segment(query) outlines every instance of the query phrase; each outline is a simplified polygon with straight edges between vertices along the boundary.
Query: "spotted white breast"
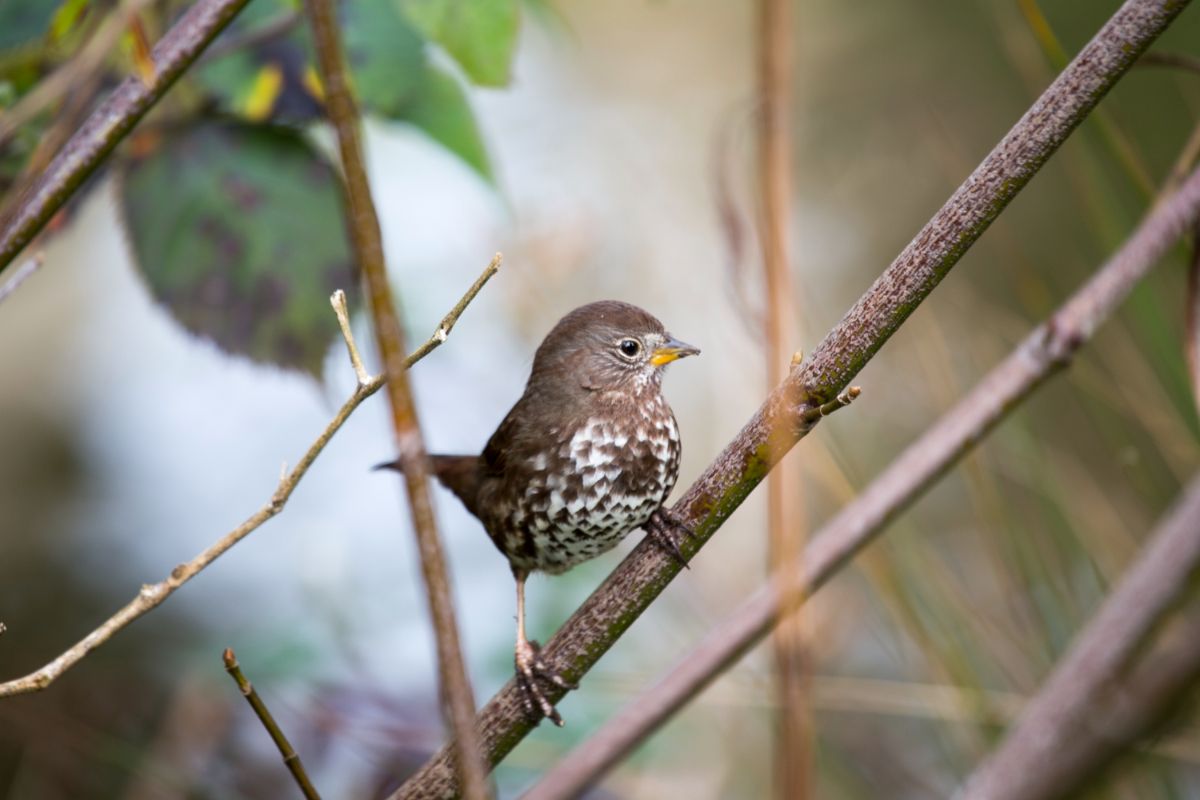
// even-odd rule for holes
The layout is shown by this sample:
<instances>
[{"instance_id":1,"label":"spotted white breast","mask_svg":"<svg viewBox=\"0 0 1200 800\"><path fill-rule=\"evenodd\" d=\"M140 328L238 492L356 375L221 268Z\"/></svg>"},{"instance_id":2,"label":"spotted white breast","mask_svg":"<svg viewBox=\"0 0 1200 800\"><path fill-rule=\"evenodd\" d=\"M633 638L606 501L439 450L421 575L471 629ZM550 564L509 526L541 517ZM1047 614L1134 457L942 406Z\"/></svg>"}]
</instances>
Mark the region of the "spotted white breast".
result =
<instances>
[{"instance_id":1,"label":"spotted white breast","mask_svg":"<svg viewBox=\"0 0 1200 800\"><path fill-rule=\"evenodd\" d=\"M657 392L648 403L639 403L635 412L617 421L590 417L574 430L555 437L553 448L532 456L526 465L530 476L523 503L517 503L509 518L512 540L504 548L515 565L521 568L558 573L613 548L629 532L645 524L670 494L677 476L680 453L679 433L674 416Z\"/></svg>"}]
</instances>

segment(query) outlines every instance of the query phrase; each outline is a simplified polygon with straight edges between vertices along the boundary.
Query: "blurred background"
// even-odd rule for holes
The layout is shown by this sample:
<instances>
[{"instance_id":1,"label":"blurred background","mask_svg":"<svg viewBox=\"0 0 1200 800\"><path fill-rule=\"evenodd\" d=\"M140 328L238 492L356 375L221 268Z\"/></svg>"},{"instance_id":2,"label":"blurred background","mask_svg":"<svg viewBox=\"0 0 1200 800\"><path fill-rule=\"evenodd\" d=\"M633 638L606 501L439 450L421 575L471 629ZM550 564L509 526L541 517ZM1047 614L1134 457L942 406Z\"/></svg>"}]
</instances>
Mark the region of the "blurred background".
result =
<instances>
[{"instance_id":1,"label":"blurred background","mask_svg":"<svg viewBox=\"0 0 1200 800\"><path fill-rule=\"evenodd\" d=\"M412 124L371 116L366 146L393 279L414 345L424 339L497 250L505 263L441 348L411 371L430 450L477 452L523 387L535 346L558 317L583 302L614 297L643 305L704 354L673 367L664 388L682 427L685 488L747 421L766 393L759 254L733 263L717 201L732 202L753 232L754 5L730 0L547 0L523 3L509 85L466 90L485 155L457 155ZM985 753L1136 552L1140 542L1200 462L1199 430L1183 353L1185 254L1180 247L1084 350L1075 366L1032 399L809 604L819 797L946 797ZM399 481L367 469L392 455L385 399L365 402L313 467L283 513L42 693L0 701L0 797L287 797L296 792L270 743L221 667L220 650L231 646L328 797L377 796L440 745L432 638ZM131 260L140 236L123 232L120 187L103 176L44 247L46 264L0 307L0 640L0 679L15 678L42 665L258 508L353 389L342 343L328 340L315 369L290 371L231 355L182 329ZM1060 62L1050 35L1072 56L1119 5L1114 1L931 0L848 4L821 0L796 4L794 281L801 349L810 350L1050 82ZM1200 119L1200 75L1158 67L1135 68L883 350L856 380L864 395L794 450L805 530L814 530L940 415L1095 268L1132 230ZM513 796L674 661L764 580L766 507L760 490L560 706L568 727L540 726L495 773L503 797ZM597 796L727 798L769 794L773 727L769 653L760 647L607 778ZM436 495L469 669L480 704L511 676L514 615L510 570L474 520L440 489ZM1200 797L1200 732L1186 719L1130 761L1096 797ZM529 589L531 635L544 641L631 547L632 542L561 577L534 577ZM1200 56L1200 11L1188 9L1153 49ZM364 318L355 320L370 369L378 364Z\"/></svg>"}]
</instances>

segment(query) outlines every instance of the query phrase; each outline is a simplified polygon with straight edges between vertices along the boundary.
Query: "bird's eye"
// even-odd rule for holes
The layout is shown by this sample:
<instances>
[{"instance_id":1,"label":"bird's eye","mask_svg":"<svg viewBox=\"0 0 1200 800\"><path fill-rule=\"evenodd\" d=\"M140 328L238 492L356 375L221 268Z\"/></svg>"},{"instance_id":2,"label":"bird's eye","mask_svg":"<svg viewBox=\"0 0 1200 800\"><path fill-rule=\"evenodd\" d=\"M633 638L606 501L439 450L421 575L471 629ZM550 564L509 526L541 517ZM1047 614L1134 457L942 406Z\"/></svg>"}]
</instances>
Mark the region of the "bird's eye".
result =
<instances>
[{"instance_id":1,"label":"bird's eye","mask_svg":"<svg viewBox=\"0 0 1200 800\"><path fill-rule=\"evenodd\" d=\"M629 358L634 358L641 352L641 345L637 340L628 338L622 340L619 344L619 348L622 354Z\"/></svg>"}]
</instances>

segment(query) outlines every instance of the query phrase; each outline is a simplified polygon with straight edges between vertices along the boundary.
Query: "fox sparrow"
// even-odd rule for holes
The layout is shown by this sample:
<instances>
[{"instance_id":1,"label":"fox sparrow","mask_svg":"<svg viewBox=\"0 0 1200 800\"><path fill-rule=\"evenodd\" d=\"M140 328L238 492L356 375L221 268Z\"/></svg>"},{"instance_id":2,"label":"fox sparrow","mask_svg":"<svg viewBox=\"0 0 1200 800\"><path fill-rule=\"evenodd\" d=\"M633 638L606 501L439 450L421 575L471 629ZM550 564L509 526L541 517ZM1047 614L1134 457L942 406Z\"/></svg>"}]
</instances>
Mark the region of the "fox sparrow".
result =
<instances>
[{"instance_id":1,"label":"fox sparrow","mask_svg":"<svg viewBox=\"0 0 1200 800\"><path fill-rule=\"evenodd\" d=\"M670 554L682 561L675 532L692 533L662 506L677 480L681 444L675 418L660 390L665 365L700 350L671 337L657 319L637 306L615 301L602 301L579 307L560 320L539 346L525 391L495 431L481 455L430 455L431 471L483 524L491 539L510 562L517 588L516 674L531 711L562 725L561 718L542 690L541 680L563 688L574 688L540 661L538 644L525 638L524 584L531 571L559 574L612 548L633 529L642 528Z\"/></svg>"}]
</instances>

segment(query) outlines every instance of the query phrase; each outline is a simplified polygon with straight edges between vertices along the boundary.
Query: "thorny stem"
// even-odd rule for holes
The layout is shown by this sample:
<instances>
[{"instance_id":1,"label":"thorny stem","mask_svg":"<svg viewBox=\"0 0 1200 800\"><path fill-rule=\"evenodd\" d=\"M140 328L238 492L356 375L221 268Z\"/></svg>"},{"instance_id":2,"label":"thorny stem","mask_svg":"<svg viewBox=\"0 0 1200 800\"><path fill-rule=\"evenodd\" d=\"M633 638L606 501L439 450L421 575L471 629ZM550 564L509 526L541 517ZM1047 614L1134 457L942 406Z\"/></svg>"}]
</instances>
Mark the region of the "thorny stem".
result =
<instances>
[{"instance_id":1,"label":"thorny stem","mask_svg":"<svg viewBox=\"0 0 1200 800\"><path fill-rule=\"evenodd\" d=\"M415 533L437 650L440 689L456 755L456 765L465 796L471 800L482 800L491 794L474 724L475 704L460 645L448 573L430 495L427 461L413 396L402 364L405 352L404 335L388 281L380 229L366 173L358 113L349 84L334 0L305 0L316 48L318 69L325 93L326 113L336 132L347 192L351 238L365 282L377 345L384 364L393 429ZM439 327L435 337L446 333Z\"/></svg>"},{"instance_id":2,"label":"thorny stem","mask_svg":"<svg viewBox=\"0 0 1200 800\"><path fill-rule=\"evenodd\" d=\"M257 528L283 510L293 491L328 443L358 406L382 387L385 381L382 374L358 383L352 394L290 472L283 476L269 500L256 512L193 559L174 568L169 577L155 584L145 584L136 597L81 640L40 669L23 677L0 684L0 698L43 690L74 665L121 630L162 603L183 585ZM495 271L499 259L494 260L453 309L451 326ZM406 370L426 355L443 340L435 334L402 363ZM352 363L359 360L357 346L348 325L342 329ZM439 330L446 329L444 320Z\"/></svg>"},{"instance_id":3,"label":"thorny stem","mask_svg":"<svg viewBox=\"0 0 1200 800\"><path fill-rule=\"evenodd\" d=\"M873 482L814 536L802 559L749 598L658 682L644 691L594 735L557 764L522 800L543 800L572 796L595 780L701 692L713 679L732 666L782 619L797 608L930 487L1043 382L1068 365L1077 350L1200 215L1200 170L1194 172L1177 194L1156 206L1125 245L1079 290L956 405L899 456Z\"/></svg>"},{"instance_id":4,"label":"thorny stem","mask_svg":"<svg viewBox=\"0 0 1200 800\"><path fill-rule=\"evenodd\" d=\"M239 689L274 742L284 762L304 796L309 800L320 800L320 796L310 780L299 756L251 683L243 673L232 649L227 647L223 652L223 660L226 670L237 684Z\"/></svg>"},{"instance_id":5,"label":"thorny stem","mask_svg":"<svg viewBox=\"0 0 1200 800\"><path fill-rule=\"evenodd\" d=\"M683 542L684 556L691 556L706 542L774 466L765 443L773 431L786 430L793 445L812 427L805 419L812 407L839 393L885 343L1132 64L1188 4L1187 0L1127 0L950 198L802 365L774 390L745 427L671 510L697 533L697 539ZM576 684L681 570L672 559L642 543L628 556L544 647L541 655L550 668ZM482 708L478 723L488 763L496 764L532 730L515 683L510 681ZM424 765L393 797L416 798L456 796L458 790L448 752L445 748ZM561 698L561 692L551 691L548 698L552 703Z\"/></svg>"},{"instance_id":6,"label":"thorny stem","mask_svg":"<svg viewBox=\"0 0 1200 800\"><path fill-rule=\"evenodd\" d=\"M128 76L95 110L23 196L11 216L0 222L0 273L8 266L140 120L245 5L249 0L197 0L162 38L153 50L154 74L148 82L139 75Z\"/></svg>"}]
</instances>

